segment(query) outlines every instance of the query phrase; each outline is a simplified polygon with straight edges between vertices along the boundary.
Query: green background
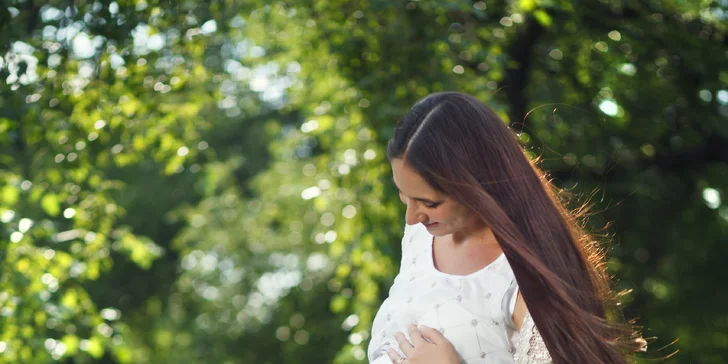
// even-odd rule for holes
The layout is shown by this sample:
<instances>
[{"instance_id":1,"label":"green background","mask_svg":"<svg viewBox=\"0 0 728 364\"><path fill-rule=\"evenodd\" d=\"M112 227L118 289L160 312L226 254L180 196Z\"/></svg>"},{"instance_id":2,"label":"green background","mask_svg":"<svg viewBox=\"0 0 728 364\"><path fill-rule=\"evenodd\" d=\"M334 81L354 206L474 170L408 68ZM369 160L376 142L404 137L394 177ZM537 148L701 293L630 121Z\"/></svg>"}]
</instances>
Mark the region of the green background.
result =
<instances>
[{"instance_id":1,"label":"green background","mask_svg":"<svg viewBox=\"0 0 728 364\"><path fill-rule=\"evenodd\" d=\"M728 272L728 206L722 204L728 182L728 1L513 0L509 1L345 1L121 0L117 1L5 0L0 17L0 363L365 363L370 324L398 269L404 209L396 194L384 152L395 123L414 102L434 91L455 90L473 94L498 112L560 187L573 194L573 208L590 201L593 209L587 228L609 245L610 268L620 290L632 290L624 299L626 316L637 319L651 343L645 358L669 357L668 363L723 363L728 355Z\"/></svg>"}]
</instances>

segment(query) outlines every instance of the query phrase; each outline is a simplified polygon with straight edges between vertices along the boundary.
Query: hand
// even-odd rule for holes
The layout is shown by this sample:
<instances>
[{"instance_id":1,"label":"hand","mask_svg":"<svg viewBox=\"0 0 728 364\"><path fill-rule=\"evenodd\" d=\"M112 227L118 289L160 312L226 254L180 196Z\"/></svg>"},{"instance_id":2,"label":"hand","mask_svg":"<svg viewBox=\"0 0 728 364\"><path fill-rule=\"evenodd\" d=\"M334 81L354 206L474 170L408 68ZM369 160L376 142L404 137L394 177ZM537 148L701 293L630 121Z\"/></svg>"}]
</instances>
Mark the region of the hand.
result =
<instances>
[{"instance_id":1,"label":"hand","mask_svg":"<svg viewBox=\"0 0 728 364\"><path fill-rule=\"evenodd\" d=\"M461 362L452 344L437 330L424 326L419 329L414 325L408 325L408 331L412 342L410 343L402 333L398 332L394 335L399 347L406 356L406 359L401 363L406 364L460 364ZM393 363L398 364L401 358L397 352L391 348L386 351Z\"/></svg>"}]
</instances>

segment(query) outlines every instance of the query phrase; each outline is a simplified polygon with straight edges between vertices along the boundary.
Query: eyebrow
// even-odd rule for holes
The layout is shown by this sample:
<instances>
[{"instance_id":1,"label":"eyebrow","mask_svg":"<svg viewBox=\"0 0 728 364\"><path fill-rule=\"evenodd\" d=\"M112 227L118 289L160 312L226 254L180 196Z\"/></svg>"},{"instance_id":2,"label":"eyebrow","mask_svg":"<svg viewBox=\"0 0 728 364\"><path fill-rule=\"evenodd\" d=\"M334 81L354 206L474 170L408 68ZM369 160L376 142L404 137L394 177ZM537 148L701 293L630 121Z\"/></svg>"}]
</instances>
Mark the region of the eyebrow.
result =
<instances>
[{"instance_id":1,"label":"eyebrow","mask_svg":"<svg viewBox=\"0 0 728 364\"><path fill-rule=\"evenodd\" d=\"M415 200L420 201L425 203L434 204L442 203L444 201L435 201L424 198L418 197L409 197ZM396 188L401 194L402 192L401 191L394 180L393 178L392 180Z\"/></svg>"}]
</instances>

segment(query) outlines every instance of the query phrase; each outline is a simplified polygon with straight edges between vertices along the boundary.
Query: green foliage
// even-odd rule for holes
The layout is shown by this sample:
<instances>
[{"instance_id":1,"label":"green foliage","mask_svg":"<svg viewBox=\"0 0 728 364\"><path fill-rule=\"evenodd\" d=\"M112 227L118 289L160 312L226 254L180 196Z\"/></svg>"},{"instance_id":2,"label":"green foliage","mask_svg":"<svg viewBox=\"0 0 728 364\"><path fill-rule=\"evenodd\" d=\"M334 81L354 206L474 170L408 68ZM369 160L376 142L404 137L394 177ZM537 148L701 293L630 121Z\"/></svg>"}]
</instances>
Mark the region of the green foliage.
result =
<instances>
[{"instance_id":1,"label":"green foliage","mask_svg":"<svg viewBox=\"0 0 728 364\"><path fill-rule=\"evenodd\" d=\"M214 363L364 362L371 321L397 270L403 210L396 197L384 152L395 121L417 100L436 90L460 90L477 96L497 111L561 187L592 198L597 215L589 222L594 231L612 220L610 265L620 288L634 290L625 300L627 316L638 317L655 350L679 338L678 343L648 358L680 350L674 362L719 363L728 353L724 292L713 284L727 277L720 265L728 229L728 208L724 204L728 178L728 80L724 2L518 1L350 1L212 2L118 1L81 2L13 0L0 13L0 187L0 362Z\"/></svg>"}]
</instances>

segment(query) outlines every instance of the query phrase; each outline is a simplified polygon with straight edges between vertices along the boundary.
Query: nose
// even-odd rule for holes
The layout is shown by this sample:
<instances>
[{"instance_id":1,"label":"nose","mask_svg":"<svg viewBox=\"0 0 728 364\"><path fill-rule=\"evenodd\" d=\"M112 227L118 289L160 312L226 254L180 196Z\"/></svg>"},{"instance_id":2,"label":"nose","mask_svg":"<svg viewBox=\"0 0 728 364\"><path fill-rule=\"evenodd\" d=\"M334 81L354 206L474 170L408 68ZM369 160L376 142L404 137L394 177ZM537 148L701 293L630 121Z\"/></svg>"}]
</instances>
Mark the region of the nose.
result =
<instances>
[{"instance_id":1,"label":"nose","mask_svg":"<svg viewBox=\"0 0 728 364\"><path fill-rule=\"evenodd\" d=\"M425 215L417 210L413 203L408 203L406 211L405 220L408 225L414 225L421 222L425 221Z\"/></svg>"}]
</instances>

